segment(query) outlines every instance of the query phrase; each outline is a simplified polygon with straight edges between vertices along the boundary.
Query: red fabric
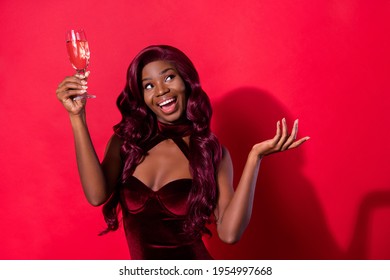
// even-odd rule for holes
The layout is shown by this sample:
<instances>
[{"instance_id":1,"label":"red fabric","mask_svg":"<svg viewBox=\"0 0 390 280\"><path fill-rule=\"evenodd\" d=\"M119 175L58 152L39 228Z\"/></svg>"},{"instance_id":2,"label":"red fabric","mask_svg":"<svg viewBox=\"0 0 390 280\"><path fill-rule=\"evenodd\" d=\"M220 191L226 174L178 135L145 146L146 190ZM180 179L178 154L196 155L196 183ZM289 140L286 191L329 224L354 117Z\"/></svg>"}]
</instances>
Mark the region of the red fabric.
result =
<instances>
[{"instance_id":1,"label":"red fabric","mask_svg":"<svg viewBox=\"0 0 390 280\"><path fill-rule=\"evenodd\" d=\"M132 176L128 182L122 186L121 195L121 202L123 214L123 222L130 253L132 259L209 259L211 258L201 239L189 240L182 230L187 211L187 200L191 187L192 179L180 179L172 181L154 192L142 182L136 178Z\"/></svg>"},{"instance_id":2,"label":"red fabric","mask_svg":"<svg viewBox=\"0 0 390 280\"><path fill-rule=\"evenodd\" d=\"M184 222L186 221L188 197L192 186L192 179L178 179L170 182L161 187L156 191L154 191L137 178L132 175L128 181L120 186L120 199L123 215L123 222L129 249L132 259L212 259L206 248L201 238L192 239L185 235L183 231ZM181 137L190 133L190 124L186 123L178 125L168 125L159 123L159 133L147 147L150 149L168 137L175 137L174 141L186 156L188 159L188 148Z\"/></svg>"},{"instance_id":3,"label":"red fabric","mask_svg":"<svg viewBox=\"0 0 390 280\"><path fill-rule=\"evenodd\" d=\"M159 122L157 122L159 131L160 134L168 138L174 138L187 136L191 134L192 126L192 124L188 121L183 121L183 122L176 124L167 124Z\"/></svg>"}]
</instances>

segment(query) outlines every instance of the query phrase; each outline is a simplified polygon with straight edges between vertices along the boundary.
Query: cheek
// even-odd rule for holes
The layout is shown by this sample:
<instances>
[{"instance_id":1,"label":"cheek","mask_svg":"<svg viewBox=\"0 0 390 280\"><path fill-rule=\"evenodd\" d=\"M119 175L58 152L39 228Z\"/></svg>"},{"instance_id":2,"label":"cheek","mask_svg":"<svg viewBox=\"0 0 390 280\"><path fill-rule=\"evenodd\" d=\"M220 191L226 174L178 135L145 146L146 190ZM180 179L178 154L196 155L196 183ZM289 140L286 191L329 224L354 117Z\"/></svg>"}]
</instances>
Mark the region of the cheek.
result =
<instances>
[{"instance_id":1,"label":"cheek","mask_svg":"<svg viewBox=\"0 0 390 280\"><path fill-rule=\"evenodd\" d=\"M185 85L184 81L181 81L181 89L185 94L187 90Z\"/></svg>"},{"instance_id":2,"label":"cheek","mask_svg":"<svg viewBox=\"0 0 390 280\"><path fill-rule=\"evenodd\" d=\"M146 95L144 95L144 101L147 107L151 109L152 109L152 98L151 98Z\"/></svg>"},{"instance_id":3,"label":"cheek","mask_svg":"<svg viewBox=\"0 0 390 280\"><path fill-rule=\"evenodd\" d=\"M143 99L146 104L152 103L151 102L151 97L152 95L148 92L144 93L146 92L143 92Z\"/></svg>"},{"instance_id":4,"label":"cheek","mask_svg":"<svg viewBox=\"0 0 390 280\"><path fill-rule=\"evenodd\" d=\"M187 89L184 83L185 82L181 82L179 86L178 87L178 88L182 95L183 99L187 100Z\"/></svg>"}]
</instances>

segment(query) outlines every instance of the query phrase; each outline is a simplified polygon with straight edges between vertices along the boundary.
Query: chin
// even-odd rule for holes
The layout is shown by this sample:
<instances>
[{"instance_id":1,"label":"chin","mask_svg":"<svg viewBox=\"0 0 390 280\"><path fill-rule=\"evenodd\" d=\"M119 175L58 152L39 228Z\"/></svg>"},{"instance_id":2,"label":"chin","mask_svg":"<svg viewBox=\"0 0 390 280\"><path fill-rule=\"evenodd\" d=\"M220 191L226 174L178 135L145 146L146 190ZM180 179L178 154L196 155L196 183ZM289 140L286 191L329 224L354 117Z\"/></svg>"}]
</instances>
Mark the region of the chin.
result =
<instances>
[{"instance_id":1,"label":"chin","mask_svg":"<svg viewBox=\"0 0 390 280\"><path fill-rule=\"evenodd\" d=\"M157 117L158 121L163 122L161 123L166 123L170 124L178 122L186 115L182 114L172 114L172 115L161 117Z\"/></svg>"}]
</instances>

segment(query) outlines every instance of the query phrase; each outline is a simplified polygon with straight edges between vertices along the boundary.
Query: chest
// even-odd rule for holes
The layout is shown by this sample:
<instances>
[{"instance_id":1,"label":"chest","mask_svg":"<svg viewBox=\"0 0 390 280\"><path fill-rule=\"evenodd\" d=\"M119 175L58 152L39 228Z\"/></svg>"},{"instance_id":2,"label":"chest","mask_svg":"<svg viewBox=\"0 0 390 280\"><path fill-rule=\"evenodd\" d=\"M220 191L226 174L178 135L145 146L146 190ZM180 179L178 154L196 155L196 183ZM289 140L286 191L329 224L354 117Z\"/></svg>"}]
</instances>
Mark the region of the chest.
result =
<instances>
[{"instance_id":1,"label":"chest","mask_svg":"<svg viewBox=\"0 0 390 280\"><path fill-rule=\"evenodd\" d=\"M157 190L171 181L184 178L192 178L190 173L188 160L181 149L176 144L173 140L168 139L161 142L147 152L143 160L136 168L133 174L133 176L140 180L148 187L155 191Z\"/></svg>"}]
</instances>

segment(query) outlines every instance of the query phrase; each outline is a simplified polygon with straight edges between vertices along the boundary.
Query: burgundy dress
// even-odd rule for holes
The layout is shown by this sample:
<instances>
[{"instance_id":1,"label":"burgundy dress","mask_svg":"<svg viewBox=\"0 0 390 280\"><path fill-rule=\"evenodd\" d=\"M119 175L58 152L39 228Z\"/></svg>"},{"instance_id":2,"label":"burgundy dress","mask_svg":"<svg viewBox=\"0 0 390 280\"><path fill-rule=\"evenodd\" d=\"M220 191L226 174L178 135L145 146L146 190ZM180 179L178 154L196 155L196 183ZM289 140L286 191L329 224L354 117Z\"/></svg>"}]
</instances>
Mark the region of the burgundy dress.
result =
<instances>
[{"instance_id":1,"label":"burgundy dress","mask_svg":"<svg viewBox=\"0 0 390 280\"><path fill-rule=\"evenodd\" d=\"M126 183L122 184L120 190L120 199L123 215L123 222L130 253L132 259L182 259L186 260L193 259L212 259L201 238L192 239L183 233L183 226L187 213L187 201L192 185L192 179L178 179L168 183L162 187L157 191L152 190L142 182L132 175ZM172 138L188 159L188 147L182 138ZM167 138L160 135L149 145L148 150Z\"/></svg>"}]
</instances>

